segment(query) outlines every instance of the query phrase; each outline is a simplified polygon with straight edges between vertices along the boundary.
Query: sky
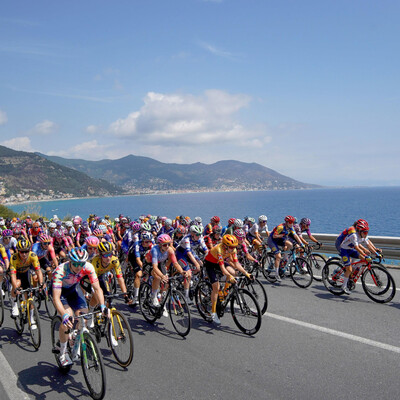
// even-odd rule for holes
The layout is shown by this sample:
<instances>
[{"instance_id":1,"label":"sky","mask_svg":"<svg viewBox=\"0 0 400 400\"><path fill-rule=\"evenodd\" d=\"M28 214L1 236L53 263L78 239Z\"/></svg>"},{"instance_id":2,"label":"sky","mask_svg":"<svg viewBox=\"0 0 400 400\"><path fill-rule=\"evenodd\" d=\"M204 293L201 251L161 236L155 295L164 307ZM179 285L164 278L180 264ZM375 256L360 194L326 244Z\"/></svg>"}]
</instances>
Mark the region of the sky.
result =
<instances>
[{"instance_id":1,"label":"sky","mask_svg":"<svg viewBox=\"0 0 400 400\"><path fill-rule=\"evenodd\" d=\"M131 154L150 157L163 162L187 163L202 162L207 164L229 159L258 163L303 182L336 186L367 185L400 185L400 164L398 154L400 147L400 23L400 2L396 0L145 0L25 1L1 1L0 8L0 144L14 149L89 160L116 159Z\"/></svg>"}]
</instances>

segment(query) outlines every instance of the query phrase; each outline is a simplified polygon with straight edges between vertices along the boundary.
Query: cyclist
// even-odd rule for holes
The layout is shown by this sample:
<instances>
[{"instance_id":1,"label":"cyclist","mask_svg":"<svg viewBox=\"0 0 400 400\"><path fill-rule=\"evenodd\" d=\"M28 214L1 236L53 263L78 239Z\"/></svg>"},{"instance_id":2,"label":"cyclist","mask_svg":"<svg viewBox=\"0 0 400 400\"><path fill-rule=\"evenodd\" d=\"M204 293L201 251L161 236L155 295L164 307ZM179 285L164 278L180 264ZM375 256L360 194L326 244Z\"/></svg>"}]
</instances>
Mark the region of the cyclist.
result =
<instances>
[{"instance_id":1,"label":"cyclist","mask_svg":"<svg viewBox=\"0 0 400 400\"><path fill-rule=\"evenodd\" d=\"M30 242L35 244L41 234L43 233L41 228L41 224L39 221L35 221L32 225L32 227L28 230L29 238Z\"/></svg>"},{"instance_id":2,"label":"cyclist","mask_svg":"<svg viewBox=\"0 0 400 400\"><path fill-rule=\"evenodd\" d=\"M267 216L261 214L258 218L258 223L253 223L249 229L247 233L247 239L249 243L253 245L255 250L260 251L263 240L262 235L265 237L268 237L268 235Z\"/></svg>"},{"instance_id":3,"label":"cyclist","mask_svg":"<svg viewBox=\"0 0 400 400\"><path fill-rule=\"evenodd\" d=\"M349 278L352 272L351 258L363 259L367 261L371 261L370 255L372 251L375 254L381 252L381 249L377 249L368 238L369 226L367 221L363 220L359 220L354 224L355 231L348 234L344 239L340 245L340 255L346 269L342 286L342 290L349 295L350 293L347 284ZM366 248L362 245L366 245Z\"/></svg>"},{"instance_id":4,"label":"cyclist","mask_svg":"<svg viewBox=\"0 0 400 400\"><path fill-rule=\"evenodd\" d=\"M179 245L180 242L183 238L186 233L186 230L184 226L182 225L178 225L175 229L175 230L172 236L173 246L175 250Z\"/></svg>"},{"instance_id":5,"label":"cyclist","mask_svg":"<svg viewBox=\"0 0 400 400\"><path fill-rule=\"evenodd\" d=\"M221 243L211 249L205 257L205 267L212 286L211 301L212 305L211 312L212 321L217 325L221 324L220 320L216 312L216 307L218 298L218 294L220 287L219 278L223 275L225 276L227 281L224 290L228 290L230 284L236 282L235 277L235 268L248 277L252 277L243 268L238 261L237 256L236 248L238 245L238 241L236 237L232 235L223 235ZM229 266L225 266L225 262L228 262Z\"/></svg>"},{"instance_id":6,"label":"cyclist","mask_svg":"<svg viewBox=\"0 0 400 400\"><path fill-rule=\"evenodd\" d=\"M176 258L175 253L171 245L172 241L171 236L164 234L157 237L157 244L151 248L151 250L145 255L146 262L152 265L152 271L151 273L153 277L152 288L152 302L155 307L159 306L158 294L160 290L160 283L168 284L167 265L171 270L172 266L175 270L186 278L188 276L187 272L182 269ZM168 317L168 312L164 307L163 313L164 317Z\"/></svg>"},{"instance_id":7,"label":"cyclist","mask_svg":"<svg viewBox=\"0 0 400 400\"><path fill-rule=\"evenodd\" d=\"M52 263L55 269L58 265L57 258L53 247L51 243L51 238L46 234L41 234L39 237L38 242L34 243L32 247L32 251L36 254L39 260L40 266L47 274L48 278L51 279L52 277Z\"/></svg>"},{"instance_id":8,"label":"cyclist","mask_svg":"<svg viewBox=\"0 0 400 400\"><path fill-rule=\"evenodd\" d=\"M289 235L293 235L292 236L300 246L302 249L304 246L300 239L295 232L293 228L294 224L296 220L295 217L289 215L285 217L285 222L275 227L274 228L269 235L267 243L275 257L275 262L276 280L281 281L279 273L280 262L282 258L281 251L280 247L285 251L289 250L293 247L292 243L288 239ZM287 256L285 254L285 259Z\"/></svg>"},{"instance_id":9,"label":"cyclist","mask_svg":"<svg viewBox=\"0 0 400 400\"><path fill-rule=\"evenodd\" d=\"M11 257L10 266L10 271L12 290L11 294L12 312L11 317L14 318L18 317L19 313L18 306L15 301L16 293L19 288L26 289L31 286L29 276L29 272L32 267L37 275L40 287L43 285L43 276L40 268L40 264L37 255L30 250L31 244L27 239L22 238L17 241L17 252ZM34 321L32 313L31 318L32 318L31 323L33 329L36 325L36 321Z\"/></svg>"},{"instance_id":10,"label":"cyclist","mask_svg":"<svg viewBox=\"0 0 400 400\"><path fill-rule=\"evenodd\" d=\"M246 243L246 235L243 229L235 229L233 235L237 238L238 242L237 251L238 256L245 256L249 261L253 262L258 263L258 259L257 261L249 252Z\"/></svg>"},{"instance_id":11,"label":"cyclist","mask_svg":"<svg viewBox=\"0 0 400 400\"><path fill-rule=\"evenodd\" d=\"M220 221L220 217L218 216L214 216L210 219L210 223L204 228L204 235L207 236L212 234L213 233L213 229L215 226L219 226ZM222 231L222 228L221 229Z\"/></svg>"},{"instance_id":12,"label":"cyclist","mask_svg":"<svg viewBox=\"0 0 400 400\"><path fill-rule=\"evenodd\" d=\"M4 273L8 271L9 265L9 259L5 248L1 243L0 245L0 288L2 288L3 277ZM1 295L5 296L4 295L3 289L1 289Z\"/></svg>"},{"instance_id":13,"label":"cyclist","mask_svg":"<svg viewBox=\"0 0 400 400\"><path fill-rule=\"evenodd\" d=\"M73 363L67 351L67 347L68 335L65 331L65 326L72 330L73 327L73 316L88 312L86 300L79 283L84 277L88 276L92 287L100 304L101 310L105 316L108 316L108 311L104 303L104 297L93 265L87 262L88 254L86 250L79 248L74 248L68 253L69 261L59 265L54 272L52 288L53 301L58 313L62 318L63 323L60 327L59 335L60 339L60 362L64 367Z\"/></svg>"},{"instance_id":14,"label":"cyclist","mask_svg":"<svg viewBox=\"0 0 400 400\"><path fill-rule=\"evenodd\" d=\"M301 241L304 245L308 245L308 243L302 236L302 232L306 232L309 239L315 243L320 244L316 238L312 235L310 230L311 220L308 218L302 218L299 224L294 224L294 229Z\"/></svg>"},{"instance_id":15,"label":"cyclist","mask_svg":"<svg viewBox=\"0 0 400 400\"><path fill-rule=\"evenodd\" d=\"M100 242L98 238L95 236L90 236L85 239L85 243L82 247L82 249L85 249L88 253L88 262L92 262L90 261L98 254L97 249Z\"/></svg>"},{"instance_id":16,"label":"cyclist","mask_svg":"<svg viewBox=\"0 0 400 400\"><path fill-rule=\"evenodd\" d=\"M212 233L204 237L204 240L206 245L208 249L210 249L220 243L222 239L222 234L221 236L222 231L222 227L218 225L215 225L212 229Z\"/></svg>"},{"instance_id":17,"label":"cyclist","mask_svg":"<svg viewBox=\"0 0 400 400\"><path fill-rule=\"evenodd\" d=\"M2 232L0 240L0 245L1 243L4 247L6 251L9 260L11 259L11 255L15 253L16 251L17 240L12 236L13 234L12 230L11 230L7 228L2 231Z\"/></svg>"},{"instance_id":18,"label":"cyclist","mask_svg":"<svg viewBox=\"0 0 400 400\"><path fill-rule=\"evenodd\" d=\"M228 225L222 228L222 235L229 234L233 233L234 228L235 218L230 218L228 221Z\"/></svg>"}]
</instances>

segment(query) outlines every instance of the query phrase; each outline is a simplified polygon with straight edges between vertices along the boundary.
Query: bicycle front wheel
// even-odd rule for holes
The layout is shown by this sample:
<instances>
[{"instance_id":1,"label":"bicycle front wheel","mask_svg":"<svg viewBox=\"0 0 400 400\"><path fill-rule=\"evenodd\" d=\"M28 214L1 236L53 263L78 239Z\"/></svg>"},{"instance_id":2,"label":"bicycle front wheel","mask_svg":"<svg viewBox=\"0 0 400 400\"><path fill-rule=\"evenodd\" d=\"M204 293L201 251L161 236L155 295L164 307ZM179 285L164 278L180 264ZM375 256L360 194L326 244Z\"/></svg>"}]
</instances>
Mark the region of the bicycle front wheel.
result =
<instances>
[{"instance_id":1,"label":"bicycle front wheel","mask_svg":"<svg viewBox=\"0 0 400 400\"><path fill-rule=\"evenodd\" d=\"M28 325L32 341L32 343L35 349L38 350L40 346L41 342L41 332L39 316L38 310L34 300L32 299L28 299L27 303L28 317Z\"/></svg>"},{"instance_id":2,"label":"bicycle front wheel","mask_svg":"<svg viewBox=\"0 0 400 400\"><path fill-rule=\"evenodd\" d=\"M59 332L60 328L62 325L62 320L60 316L57 316L52 319L51 324L51 336L52 352L54 355L59 369L62 374L66 374L71 370L72 365L62 366L62 365L59 359L61 354L61 349L60 345ZM68 330L64 326L63 329ZM69 342L67 345L69 350Z\"/></svg>"},{"instance_id":3,"label":"bicycle front wheel","mask_svg":"<svg viewBox=\"0 0 400 400\"><path fill-rule=\"evenodd\" d=\"M243 279L241 284L240 282L240 287L247 289L256 299L260 307L262 316L267 311L268 305L268 299L266 291L262 284L258 279L254 279L254 281L250 281L249 279Z\"/></svg>"},{"instance_id":4,"label":"bicycle front wheel","mask_svg":"<svg viewBox=\"0 0 400 400\"><path fill-rule=\"evenodd\" d=\"M324 285L328 291L335 295L342 295L344 292L342 288L344 277L345 268L340 262L336 261L328 261L325 265L322 271L322 281Z\"/></svg>"},{"instance_id":5,"label":"bicycle front wheel","mask_svg":"<svg viewBox=\"0 0 400 400\"><path fill-rule=\"evenodd\" d=\"M191 317L189 307L183 294L183 293L178 290L174 291L176 290L170 292L170 293L167 305L171 321L174 328L179 335L183 337L187 336L190 331L191 327Z\"/></svg>"},{"instance_id":6,"label":"bicycle front wheel","mask_svg":"<svg viewBox=\"0 0 400 400\"><path fill-rule=\"evenodd\" d=\"M289 268L290 270L290 275L294 283L298 286L302 288L306 288L310 286L312 282L313 278L313 273L311 268L307 261L302 257L297 257L294 262L291 263Z\"/></svg>"},{"instance_id":7,"label":"bicycle front wheel","mask_svg":"<svg viewBox=\"0 0 400 400\"><path fill-rule=\"evenodd\" d=\"M133 339L130 327L124 315L116 310L111 311L111 319L108 325L108 335L109 345L116 360L119 365L123 367L126 367L130 365L132 361L134 352L134 346Z\"/></svg>"},{"instance_id":8,"label":"bicycle front wheel","mask_svg":"<svg viewBox=\"0 0 400 400\"><path fill-rule=\"evenodd\" d=\"M260 307L257 301L251 293L247 290L239 287L232 297L230 305L232 317L235 323L240 330L244 333L248 335L253 335L258 332L261 326L262 318Z\"/></svg>"},{"instance_id":9,"label":"bicycle front wheel","mask_svg":"<svg viewBox=\"0 0 400 400\"><path fill-rule=\"evenodd\" d=\"M52 295L50 282L49 281L46 285L45 296L45 306L47 313L50 318L52 318L57 315L57 311L54 305Z\"/></svg>"},{"instance_id":10,"label":"bicycle front wheel","mask_svg":"<svg viewBox=\"0 0 400 400\"><path fill-rule=\"evenodd\" d=\"M196 305L199 313L205 321L210 322L212 321L211 314L211 298L212 286L210 282L202 280L198 284L196 288L195 293Z\"/></svg>"},{"instance_id":11,"label":"bicycle front wheel","mask_svg":"<svg viewBox=\"0 0 400 400\"><path fill-rule=\"evenodd\" d=\"M322 270L326 262L326 260L324 256L320 254L315 253L311 253L307 258L307 260L313 272L313 279L316 281L321 282L322 280Z\"/></svg>"},{"instance_id":12,"label":"bicycle front wheel","mask_svg":"<svg viewBox=\"0 0 400 400\"><path fill-rule=\"evenodd\" d=\"M266 280L267 280L271 283L275 283L276 281L275 268L275 259L273 255L271 254L267 254L262 260L262 273Z\"/></svg>"},{"instance_id":13,"label":"bicycle front wheel","mask_svg":"<svg viewBox=\"0 0 400 400\"><path fill-rule=\"evenodd\" d=\"M364 291L369 298L374 301L378 303L386 303L390 301L394 298L396 291L395 281L389 272L382 265L373 264L370 269L366 269L362 276L361 280Z\"/></svg>"},{"instance_id":14,"label":"bicycle front wheel","mask_svg":"<svg viewBox=\"0 0 400 400\"><path fill-rule=\"evenodd\" d=\"M139 304L141 312L146 321L153 323L157 319L156 308L152 303L151 290L152 292L151 285L146 282L142 282L140 286L139 293Z\"/></svg>"},{"instance_id":15,"label":"bicycle front wheel","mask_svg":"<svg viewBox=\"0 0 400 400\"><path fill-rule=\"evenodd\" d=\"M94 399L99 400L104 398L106 390L106 382L105 371L102 357L98 347L95 341L90 334L91 333L84 331L83 336L84 340L81 344L81 365L85 380L91 396Z\"/></svg>"},{"instance_id":16,"label":"bicycle front wheel","mask_svg":"<svg viewBox=\"0 0 400 400\"><path fill-rule=\"evenodd\" d=\"M19 312L19 314L14 320L16 328L18 334L22 335L23 331L24 331L25 317L25 310L23 313L21 309L22 295L17 295L16 301Z\"/></svg>"}]
</instances>

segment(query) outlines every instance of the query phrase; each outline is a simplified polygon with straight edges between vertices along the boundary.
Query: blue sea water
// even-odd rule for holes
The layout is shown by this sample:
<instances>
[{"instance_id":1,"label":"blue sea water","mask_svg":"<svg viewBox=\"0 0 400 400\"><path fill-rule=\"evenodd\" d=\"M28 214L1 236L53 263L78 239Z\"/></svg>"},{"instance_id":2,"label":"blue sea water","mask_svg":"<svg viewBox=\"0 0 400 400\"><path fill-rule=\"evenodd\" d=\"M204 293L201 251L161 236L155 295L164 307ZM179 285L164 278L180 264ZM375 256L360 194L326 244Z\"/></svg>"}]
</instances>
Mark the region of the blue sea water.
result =
<instances>
[{"instance_id":1,"label":"blue sea water","mask_svg":"<svg viewBox=\"0 0 400 400\"><path fill-rule=\"evenodd\" d=\"M98 198L32 203L10 206L14 211L21 212L25 210L38 212L50 218L55 213L60 218L70 215L79 215L86 218L91 212L103 217L106 213L115 218L121 213L134 218L142 214L163 215L173 218L178 215L188 215L192 218L199 215L206 223L214 215L220 216L224 225L230 217L242 218L246 215L256 218L262 214L267 215L269 229L282 222L285 216L289 214L299 218L308 217L312 220L311 231L318 233L338 233L352 224L356 219L361 218L368 220L371 230L369 235L388 236L400 236L400 217L399 213L400 195L400 187L378 187L374 188L350 188L277 191L227 192L192 193L180 194L128 196L105 198Z\"/></svg>"}]
</instances>

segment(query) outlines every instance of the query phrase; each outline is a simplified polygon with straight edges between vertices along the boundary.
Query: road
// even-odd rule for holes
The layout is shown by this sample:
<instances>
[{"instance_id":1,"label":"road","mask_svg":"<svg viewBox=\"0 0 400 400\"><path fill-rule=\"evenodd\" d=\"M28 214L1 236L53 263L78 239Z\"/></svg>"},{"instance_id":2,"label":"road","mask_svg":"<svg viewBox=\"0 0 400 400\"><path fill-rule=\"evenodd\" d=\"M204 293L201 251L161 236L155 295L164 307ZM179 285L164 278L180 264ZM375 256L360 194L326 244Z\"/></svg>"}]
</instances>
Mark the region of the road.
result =
<instances>
[{"instance_id":1,"label":"road","mask_svg":"<svg viewBox=\"0 0 400 400\"><path fill-rule=\"evenodd\" d=\"M338 297L331 295L321 283L315 282L307 289L300 289L288 278L280 284L265 284L269 298L268 313L264 315L261 329L255 337L246 337L236 328L229 313L223 317L221 327L217 328L203 321L193 306L192 315L193 326L188 338L182 339L175 332L168 318L162 318L153 326L146 323L138 311L118 302L118 306L127 316L134 335L135 351L133 363L126 371L117 365L104 340L100 345L106 366L107 384L107 399L246 399L359 399L371 398L388 399L397 398L400 391L399 369L400 361L400 295L398 291L392 303L382 305L374 303L364 293L360 284L351 295ZM7 308L4 324L0 329L0 351L7 361L23 392L34 399L84 399L89 398L80 366L76 364L67 377L59 373L50 346L50 322L41 306L43 340L40 349L35 351L26 332L21 337L17 334ZM391 270L398 288L400 285L400 270ZM5 382L12 389L12 379Z\"/></svg>"}]
</instances>

